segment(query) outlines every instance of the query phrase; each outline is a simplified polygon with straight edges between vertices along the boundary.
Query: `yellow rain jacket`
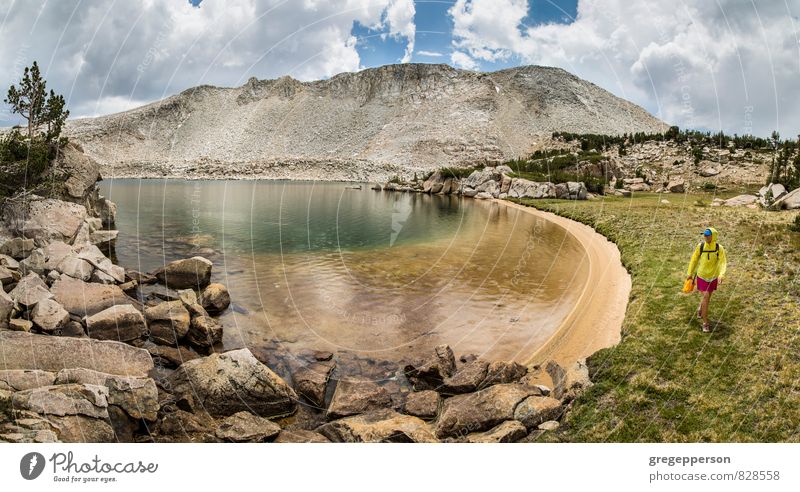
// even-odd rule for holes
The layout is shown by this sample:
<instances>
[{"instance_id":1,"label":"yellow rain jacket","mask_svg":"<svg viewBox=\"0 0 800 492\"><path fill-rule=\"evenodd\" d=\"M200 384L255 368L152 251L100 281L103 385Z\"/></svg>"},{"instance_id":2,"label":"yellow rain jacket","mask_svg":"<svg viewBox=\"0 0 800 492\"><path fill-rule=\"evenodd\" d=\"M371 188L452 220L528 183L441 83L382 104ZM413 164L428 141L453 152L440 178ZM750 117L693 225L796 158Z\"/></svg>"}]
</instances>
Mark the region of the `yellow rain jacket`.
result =
<instances>
[{"instance_id":1,"label":"yellow rain jacket","mask_svg":"<svg viewBox=\"0 0 800 492\"><path fill-rule=\"evenodd\" d=\"M689 265L686 277L695 275L709 282L716 278L723 278L726 272L727 267L725 250L717 241L718 233L715 228L709 227L712 233L710 243L706 243L704 239L696 246Z\"/></svg>"}]
</instances>

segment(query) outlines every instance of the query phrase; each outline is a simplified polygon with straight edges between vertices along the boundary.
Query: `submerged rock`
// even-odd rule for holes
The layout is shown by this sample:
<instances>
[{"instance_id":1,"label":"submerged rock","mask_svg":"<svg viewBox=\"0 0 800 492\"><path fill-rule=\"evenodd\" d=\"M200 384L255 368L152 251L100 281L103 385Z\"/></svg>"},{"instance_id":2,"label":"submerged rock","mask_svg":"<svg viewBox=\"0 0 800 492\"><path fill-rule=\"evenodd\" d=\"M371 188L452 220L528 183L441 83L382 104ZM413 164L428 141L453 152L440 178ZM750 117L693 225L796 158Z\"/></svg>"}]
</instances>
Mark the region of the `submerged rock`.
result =
<instances>
[{"instance_id":1,"label":"submerged rock","mask_svg":"<svg viewBox=\"0 0 800 492\"><path fill-rule=\"evenodd\" d=\"M407 365L404 370L406 376L415 388L419 390L439 388L443 383L444 378L452 376L456 369L455 357L451 348L447 345L440 345L435 348L433 357L418 367L411 365Z\"/></svg>"},{"instance_id":2,"label":"submerged rock","mask_svg":"<svg viewBox=\"0 0 800 492\"><path fill-rule=\"evenodd\" d=\"M217 283L211 283L205 288L200 296L198 301L207 312L213 314L220 313L229 307L231 301L229 293L227 289L224 285Z\"/></svg>"},{"instance_id":3,"label":"submerged rock","mask_svg":"<svg viewBox=\"0 0 800 492\"><path fill-rule=\"evenodd\" d=\"M295 371L292 376L296 392L305 398L314 405L319 408L324 408L326 390L330 376L335 366L332 362L321 362L302 367Z\"/></svg>"},{"instance_id":4,"label":"submerged rock","mask_svg":"<svg viewBox=\"0 0 800 492\"><path fill-rule=\"evenodd\" d=\"M199 256L196 256L191 258L178 260L171 262L164 267L154 272L155 277L162 283L173 289L187 289L185 288L199 289L208 285L210 281L212 265L211 261Z\"/></svg>"},{"instance_id":5,"label":"submerged rock","mask_svg":"<svg viewBox=\"0 0 800 492\"><path fill-rule=\"evenodd\" d=\"M389 392L384 388L371 381L353 379L349 380L339 380L327 412L327 418L331 420L347 416L359 414L374 410L391 406L392 402Z\"/></svg>"}]
</instances>

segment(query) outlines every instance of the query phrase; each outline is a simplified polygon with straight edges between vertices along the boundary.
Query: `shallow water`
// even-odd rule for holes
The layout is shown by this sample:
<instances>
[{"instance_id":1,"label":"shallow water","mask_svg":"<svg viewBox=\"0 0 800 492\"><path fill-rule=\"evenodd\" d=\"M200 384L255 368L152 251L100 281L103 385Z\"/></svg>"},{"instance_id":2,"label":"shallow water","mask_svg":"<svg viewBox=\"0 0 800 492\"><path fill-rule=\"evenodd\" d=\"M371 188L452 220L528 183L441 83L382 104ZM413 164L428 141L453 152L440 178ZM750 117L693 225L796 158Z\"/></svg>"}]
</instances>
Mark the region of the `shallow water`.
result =
<instances>
[{"instance_id":1,"label":"shallow water","mask_svg":"<svg viewBox=\"0 0 800 492\"><path fill-rule=\"evenodd\" d=\"M235 305L221 317L225 326L224 349L246 346L256 348L275 341L294 354L304 349L326 350L369 359L408 361L430 353L435 344L449 343L457 354L475 353L490 359L525 360L550 336L571 309L585 285L588 267L583 249L562 228L543 219L499 204L457 197L372 191L367 184L357 191L351 183L260 181L119 180L104 180L101 192L118 204L117 227L120 231L116 252L119 265L148 272L172 260L198 254L214 261L213 280L227 284Z\"/></svg>"}]
</instances>

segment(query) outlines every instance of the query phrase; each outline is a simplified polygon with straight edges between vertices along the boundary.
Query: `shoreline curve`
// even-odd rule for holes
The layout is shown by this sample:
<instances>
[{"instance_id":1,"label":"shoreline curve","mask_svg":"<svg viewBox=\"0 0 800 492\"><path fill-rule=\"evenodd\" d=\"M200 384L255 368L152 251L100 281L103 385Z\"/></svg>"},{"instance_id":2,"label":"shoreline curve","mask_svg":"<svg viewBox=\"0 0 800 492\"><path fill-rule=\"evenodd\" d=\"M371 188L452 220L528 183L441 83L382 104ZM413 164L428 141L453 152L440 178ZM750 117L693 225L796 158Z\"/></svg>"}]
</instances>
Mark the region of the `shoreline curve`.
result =
<instances>
[{"instance_id":1,"label":"shoreline curve","mask_svg":"<svg viewBox=\"0 0 800 492\"><path fill-rule=\"evenodd\" d=\"M589 263L589 274L583 291L571 311L545 343L541 346L525 361L526 365L542 364L552 359L564 367L591 355L601 349L611 347L619 343L621 339L621 330L630 296L632 281L630 275L621 262L620 250L614 243L590 226L555 214L501 199L491 199L507 206L545 219L561 226L579 242L586 252Z\"/></svg>"}]
</instances>

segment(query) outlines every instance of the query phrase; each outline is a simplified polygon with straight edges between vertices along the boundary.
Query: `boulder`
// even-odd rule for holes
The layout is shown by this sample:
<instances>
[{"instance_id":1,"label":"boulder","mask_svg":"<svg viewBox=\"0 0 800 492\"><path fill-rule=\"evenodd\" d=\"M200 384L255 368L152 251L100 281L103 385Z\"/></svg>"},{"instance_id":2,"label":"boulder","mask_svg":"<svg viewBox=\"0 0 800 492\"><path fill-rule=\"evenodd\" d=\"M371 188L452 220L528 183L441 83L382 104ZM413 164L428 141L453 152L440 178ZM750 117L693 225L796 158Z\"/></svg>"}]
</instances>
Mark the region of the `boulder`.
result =
<instances>
[{"instance_id":1,"label":"boulder","mask_svg":"<svg viewBox=\"0 0 800 492\"><path fill-rule=\"evenodd\" d=\"M440 405L441 399L440 395L436 391L428 390L408 393L404 407L404 413L426 420L431 420L435 419Z\"/></svg>"},{"instance_id":2,"label":"boulder","mask_svg":"<svg viewBox=\"0 0 800 492\"><path fill-rule=\"evenodd\" d=\"M46 270L56 270L61 261L68 256L74 254L73 248L69 245L62 241L54 241L44 247L43 250L46 261L44 266Z\"/></svg>"},{"instance_id":3,"label":"boulder","mask_svg":"<svg viewBox=\"0 0 800 492\"><path fill-rule=\"evenodd\" d=\"M353 379L338 381L326 415L328 419L332 420L352 415L365 413L372 410L390 407L392 403L391 397L386 389L371 381Z\"/></svg>"},{"instance_id":4,"label":"boulder","mask_svg":"<svg viewBox=\"0 0 800 492\"><path fill-rule=\"evenodd\" d=\"M557 199L569 199L569 189L566 183L559 183L555 185L555 194Z\"/></svg>"},{"instance_id":5,"label":"boulder","mask_svg":"<svg viewBox=\"0 0 800 492\"><path fill-rule=\"evenodd\" d=\"M450 194L456 191L458 187L457 184L458 182L452 177L445 178L441 189L438 193L443 195Z\"/></svg>"},{"instance_id":6,"label":"boulder","mask_svg":"<svg viewBox=\"0 0 800 492\"><path fill-rule=\"evenodd\" d=\"M157 362L157 365L163 366L169 368L176 368L185 362L200 358L200 355L184 347L174 347L151 344L145 348Z\"/></svg>"},{"instance_id":7,"label":"boulder","mask_svg":"<svg viewBox=\"0 0 800 492\"><path fill-rule=\"evenodd\" d=\"M27 410L38 414L62 416L71 415L81 415L94 418L108 418L107 405L108 390L103 386L87 384L61 384L59 385L46 386L15 392L12 397L12 405L15 410Z\"/></svg>"},{"instance_id":8,"label":"boulder","mask_svg":"<svg viewBox=\"0 0 800 492\"><path fill-rule=\"evenodd\" d=\"M422 191L425 193L439 193L442 189L444 181L443 177L439 171L435 171L428 179L423 182L423 186Z\"/></svg>"},{"instance_id":9,"label":"boulder","mask_svg":"<svg viewBox=\"0 0 800 492\"><path fill-rule=\"evenodd\" d=\"M626 188L628 191L633 192L649 191L650 190L650 186L648 184L644 183L639 183L635 184L627 185Z\"/></svg>"},{"instance_id":10,"label":"boulder","mask_svg":"<svg viewBox=\"0 0 800 492\"><path fill-rule=\"evenodd\" d=\"M266 366L258 361L249 350L245 348L184 362L169 378L173 393L182 408L188 408L194 411L205 411L214 416L227 416L245 410L267 418L277 417L294 413L296 409L297 394L282 379Z\"/></svg>"},{"instance_id":11,"label":"boulder","mask_svg":"<svg viewBox=\"0 0 800 492\"><path fill-rule=\"evenodd\" d=\"M15 302L8 293L7 293L0 287L0 328L5 328L9 327L9 321L13 312L15 308Z\"/></svg>"},{"instance_id":12,"label":"boulder","mask_svg":"<svg viewBox=\"0 0 800 492\"><path fill-rule=\"evenodd\" d=\"M467 442L474 443L506 443L518 441L527 435L527 429L523 424L515 420L509 420L502 423L486 432L469 434L466 438Z\"/></svg>"},{"instance_id":13,"label":"boulder","mask_svg":"<svg viewBox=\"0 0 800 492\"><path fill-rule=\"evenodd\" d=\"M164 345L174 345L186 336L189 331L190 325L190 316L188 312L181 301L165 302L146 308L144 313L146 318L151 337L156 343Z\"/></svg>"},{"instance_id":14,"label":"boulder","mask_svg":"<svg viewBox=\"0 0 800 492\"><path fill-rule=\"evenodd\" d=\"M91 264L73 253L64 257L60 263L56 267L56 271L64 275L83 281L88 281L91 279L94 268Z\"/></svg>"},{"instance_id":15,"label":"boulder","mask_svg":"<svg viewBox=\"0 0 800 492\"><path fill-rule=\"evenodd\" d=\"M778 183L770 183L769 185L762 187L759 191L758 201L765 207L778 200L787 194L787 191L783 185ZM767 195L769 195L769 200L767 199Z\"/></svg>"},{"instance_id":16,"label":"boulder","mask_svg":"<svg viewBox=\"0 0 800 492\"><path fill-rule=\"evenodd\" d=\"M73 144L69 144L63 148L60 166L67 177L63 184L63 191L65 196L76 200L76 201L85 199L93 190L96 182L102 179L100 173L100 165L92 158L87 155L77 146Z\"/></svg>"},{"instance_id":17,"label":"boulder","mask_svg":"<svg viewBox=\"0 0 800 492\"><path fill-rule=\"evenodd\" d=\"M3 369L36 369L54 372L67 368L87 368L106 373L134 377L145 377L153 367L152 358L147 351L124 343L108 341L99 341L87 338L77 338L57 337L10 331L0 332L0 358L3 362Z\"/></svg>"},{"instance_id":18,"label":"boulder","mask_svg":"<svg viewBox=\"0 0 800 492\"><path fill-rule=\"evenodd\" d=\"M318 428L318 432L334 442L369 442L414 442L419 443L438 442L426 423L419 418L400 414L390 409L382 409L359 415L345 418L325 424Z\"/></svg>"},{"instance_id":19,"label":"boulder","mask_svg":"<svg viewBox=\"0 0 800 492\"><path fill-rule=\"evenodd\" d=\"M3 290L2 287L3 286L11 284L17 281L18 279L15 271L10 269L5 266L0 265L0 290Z\"/></svg>"},{"instance_id":20,"label":"boulder","mask_svg":"<svg viewBox=\"0 0 800 492\"><path fill-rule=\"evenodd\" d=\"M718 175L720 173L720 169L719 168L708 165L701 168L697 171L700 176L706 177L710 177Z\"/></svg>"},{"instance_id":21,"label":"boulder","mask_svg":"<svg viewBox=\"0 0 800 492\"><path fill-rule=\"evenodd\" d=\"M546 421L540 424L537 428L537 429L547 431L552 431L557 429L560 427L560 423L558 421L554 420L549 420L551 421Z\"/></svg>"},{"instance_id":22,"label":"boulder","mask_svg":"<svg viewBox=\"0 0 800 492\"><path fill-rule=\"evenodd\" d=\"M222 341L223 333L223 328L222 324L209 316L200 315L191 317L190 326L185 339L193 346L203 348L207 348L212 347Z\"/></svg>"},{"instance_id":23,"label":"boulder","mask_svg":"<svg viewBox=\"0 0 800 492\"><path fill-rule=\"evenodd\" d=\"M112 306L119 305L132 304L132 299L125 295L123 291L116 285L105 285L86 282L66 276L62 276L52 284L51 290L55 300L61 304L69 313L80 317L91 316Z\"/></svg>"},{"instance_id":24,"label":"boulder","mask_svg":"<svg viewBox=\"0 0 800 492\"><path fill-rule=\"evenodd\" d=\"M293 430L282 430L275 440L272 442L279 443L327 443L331 441L323 435L317 432L298 429Z\"/></svg>"},{"instance_id":25,"label":"boulder","mask_svg":"<svg viewBox=\"0 0 800 492\"><path fill-rule=\"evenodd\" d=\"M25 258L36 248L33 240L20 237L16 237L5 242L0 247L0 254L9 256L15 260L21 260Z\"/></svg>"},{"instance_id":26,"label":"boulder","mask_svg":"<svg viewBox=\"0 0 800 492\"><path fill-rule=\"evenodd\" d=\"M31 309L40 301L46 299L51 299L55 296L48 290L44 281L36 273L30 273L21 279L10 293L11 298L25 308Z\"/></svg>"},{"instance_id":27,"label":"boulder","mask_svg":"<svg viewBox=\"0 0 800 492\"><path fill-rule=\"evenodd\" d=\"M462 195L466 197L470 197L470 198L474 197L478 194L477 190L476 190L472 188L464 188L462 192Z\"/></svg>"},{"instance_id":28,"label":"boulder","mask_svg":"<svg viewBox=\"0 0 800 492\"><path fill-rule=\"evenodd\" d=\"M458 394L469 393L477 390L486 377L489 363L482 360L475 360L459 368L452 377L445 378L442 385L439 389L442 393L451 395Z\"/></svg>"},{"instance_id":29,"label":"boulder","mask_svg":"<svg viewBox=\"0 0 800 492\"><path fill-rule=\"evenodd\" d=\"M685 193L685 183L684 179L680 178L674 178L668 182L666 188L669 192L674 193Z\"/></svg>"},{"instance_id":30,"label":"boulder","mask_svg":"<svg viewBox=\"0 0 800 492\"><path fill-rule=\"evenodd\" d=\"M508 193L512 182L512 178L504 174L503 174L501 178L500 185L500 193Z\"/></svg>"},{"instance_id":31,"label":"boulder","mask_svg":"<svg viewBox=\"0 0 800 492\"><path fill-rule=\"evenodd\" d=\"M101 219L103 227L110 228L114 227L117 210L116 204L102 196L100 196L95 205L95 212Z\"/></svg>"},{"instance_id":32,"label":"boulder","mask_svg":"<svg viewBox=\"0 0 800 492\"><path fill-rule=\"evenodd\" d=\"M225 418L217 428L215 433L217 438L230 442L265 442L277 436L281 431L280 426L265 418L250 413L245 411L242 411Z\"/></svg>"},{"instance_id":33,"label":"boulder","mask_svg":"<svg viewBox=\"0 0 800 492\"><path fill-rule=\"evenodd\" d=\"M92 244L86 244L78 249L78 257L90 263L95 269L95 275L105 283L123 283L125 280L125 272L124 268L113 264L97 246Z\"/></svg>"},{"instance_id":34,"label":"boulder","mask_svg":"<svg viewBox=\"0 0 800 492\"><path fill-rule=\"evenodd\" d=\"M89 242L93 245L99 246L105 249L114 248L119 234L119 230L97 230L90 233Z\"/></svg>"},{"instance_id":35,"label":"boulder","mask_svg":"<svg viewBox=\"0 0 800 492\"><path fill-rule=\"evenodd\" d=\"M475 189L480 185L488 181L499 181L501 177L501 173L494 168L488 167L482 168L484 169L473 171L464 181L464 186Z\"/></svg>"},{"instance_id":36,"label":"boulder","mask_svg":"<svg viewBox=\"0 0 800 492\"><path fill-rule=\"evenodd\" d=\"M60 330L60 336L71 337L85 337L86 335L83 325L77 321L71 320L64 325Z\"/></svg>"},{"instance_id":37,"label":"boulder","mask_svg":"<svg viewBox=\"0 0 800 492\"><path fill-rule=\"evenodd\" d=\"M494 361L488 365L486 376L481 386L486 387L495 384L502 384L518 382L527 375L527 368L519 363L512 361Z\"/></svg>"},{"instance_id":38,"label":"boulder","mask_svg":"<svg viewBox=\"0 0 800 492\"><path fill-rule=\"evenodd\" d=\"M128 377L104 373L84 368L61 369L57 374L55 380L55 384L68 384L73 383L102 386L107 389L107 401L109 405L115 405L125 411L127 415L134 419L143 419L152 422L156 420L159 409L158 392L154 379L148 378Z\"/></svg>"},{"instance_id":39,"label":"boulder","mask_svg":"<svg viewBox=\"0 0 800 492\"><path fill-rule=\"evenodd\" d=\"M464 436L468 434L488 430L506 420L515 419L514 412L517 405L522 401L530 396L541 394L538 388L519 384L498 384L474 393L454 396L445 400L436 425L436 434L438 438Z\"/></svg>"},{"instance_id":40,"label":"boulder","mask_svg":"<svg viewBox=\"0 0 800 492\"><path fill-rule=\"evenodd\" d=\"M508 192L508 196L514 198L556 198L557 194L556 185L549 182L539 183L520 178L513 178ZM568 189L564 191L568 193Z\"/></svg>"},{"instance_id":41,"label":"boulder","mask_svg":"<svg viewBox=\"0 0 800 492\"><path fill-rule=\"evenodd\" d=\"M743 206L755 203L759 199L753 195L743 194L723 201L722 204L724 206Z\"/></svg>"},{"instance_id":42,"label":"boulder","mask_svg":"<svg viewBox=\"0 0 800 492\"><path fill-rule=\"evenodd\" d=\"M330 376L333 371L335 364L331 362L318 362L300 368L294 372L292 376L295 389L298 395L305 397L309 402L319 408L324 408L326 390Z\"/></svg>"},{"instance_id":43,"label":"boulder","mask_svg":"<svg viewBox=\"0 0 800 492\"><path fill-rule=\"evenodd\" d=\"M38 275L44 274L45 268L45 256L43 251L40 247L32 251L27 258L24 259L19 262L20 268L22 275L26 275L30 273L34 273Z\"/></svg>"},{"instance_id":44,"label":"boulder","mask_svg":"<svg viewBox=\"0 0 800 492\"><path fill-rule=\"evenodd\" d=\"M200 256L196 256L191 258L174 261L153 273L159 282L175 289L183 289L188 288L199 289L207 286L210 282L212 262Z\"/></svg>"},{"instance_id":45,"label":"boulder","mask_svg":"<svg viewBox=\"0 0 800 492\"><path fill-rule=\"evenodd\" d=\"M800 208L800 188L798 188L785 195L779 199L773 202L770 208L774 210L787 210L796 209Z\"/></svg>"},{"instance_id":46,"label":"boulder","mask_svg":"<svg viewBox=\"0 0 800 492\"><path fill-rule=\"evenodd\" d=\"M220 313L226 309L227 309L231 301L229 293L227 289L224 285L217 283L211 283L203 290L198 301L208 313L215 314Z\"/></svg>"},{"instance_id":47,"label":"boulder","mask_svg":"<svg viewBox=\"0 0 800 492\"><path fill-rule=\"evenodd\" d=\"M144 317L141 312L131 305L117 305L106 309L86 318L85 322L88 336L92 338L103 340L116 340L122 342L130 342L145 337L147 333L147 328Z\"/></svg>"},{"instance_id":48,"label":"boulder","mask_svg":"<svg viewBox=\"0 0 800 492\"><path fill-rule=\"evenodd\" d=\"M33 322L23 319L19 318L15 318L8 321L8 329L13 331L17 331L30 332L33 327Z\"/></svg>"},{"instance_id":49,"label":"boulder","mask_svg":"<svg viewBox=\"0 0 800 492\"><path fill-rule=\"evenodd\" d=\"M56 373L34 369L16 369L14 370L0 370L0 390L9 391L19 391L54 385Z\"/></svg>"},{"instance_id":50,"label":"boulder","mask_svg":"<svg viewBox=\"0 0 800 492\"><path fill-rule=\"evenodd\" d=\"M31 319L40 330L51 333L63 327L66 323L70 321L70 315L61 305L51 299L43 299L36 304L31 313Z\"/></svg>"},{"instance_id":51,"label":"boulder","mask_svg":"<svg viewBox=\"0 0 800 492\"><path fill-rule=\"evenodd\" d=\"M585 200L587 197L587 190L585 184L582 182L566 182L567 186L569 195L568 199L579 200ZM647 188L649 191L649 186Z\"/></svg>"},{"instance_id":52,"label":"boulder","mask_svg":"<svg viewBox=\"0 0 800 492\"><path fill-rule=\"evenodd\" d=\"M479 193L483 192L495 197L500 194L500 184L496 181L490 180L479 185L474 189Z\"/></svg>"},{"instance_id":53,"label":"boulder","mask_svg":"<svg viewBox=\"0 0 800 492\"><path fill-rule=\"evenodd\" d=\"M478 192L475 196L475 198L481 200L485 200L493 198L492 194L491 194L487 192Z\"/></svg>"},{"instance_id":54,"label":"boulder","mask_svg":"<svg viewBox=\"0 0 800 492\"><path fill-rule=\"evenodd\" d=\"M194 414L178 409L178 410L165 414L158 422L155 430L159 437L164 436L178 437L177 441L207 441L209 436L209 430L215 427L213 420L204 414Z\"/></svg>"},{"instance_id":55,"label":"boulder","mask_svg":"<svg viewBox=\"0 0 800 492\"><path fill-rule=\"evenodd\" d=\"M514 410L514 419L518 420L528 429L534 429L543 422L556 419L563 413L562 403L558 400L547 396L535 396L530 396L519 403Z\"/></svg>"},{"instance_id":56,"label":"boulder","mask_svg":"<svg viewBox=\"0 0 800 492\"><path fill-rule=\"evenodd\" d=\"M127 280L131 280L135 281L140 285L150 285L155 283L159 280L153 275L132 270L126 270L125 275Z\"/></svg>"},{"instance_id":57,"label":"boulder","mask_svg":"<svg viewBox=\"0 0 800 492\"><path fill-rule=\"evenodd\" d=\"M83 415L77 415L55 416L51 415L46 418L50 424L54 426L56 434L60 442L71 443L116 443L118 440L115 431L108 418L103 419L87 417Z\"/></svg>"},{"instance_id":58,"label":"boulder","mask_svg":"<svg viewBox=\"0 0 800 492\"><path fill-rule=\"evenodd\" d=\"M588 370L584 358L569 366L565 369L554 361L549 361L546 366L546 370L550 376L553 382L553 396L557 399L567 401L572 400L585 389L591 386L592 384L589 378Z\"/></svg>"},{"instance_id":59,"label":"boulder","mask_svg":"<svg viewBox=\"0 0 800 492\"><path fill-rule=\"evenodd\" d=\"M52 241L62 241L71 244L88 215L86 209L83 205L49 198L45 198L35 195L28 195L23 198L14 200L7 200L3 213L3 218L8 227L15 235L34 240L36 246L43 246Z\"/></svg>"},{"instance_id":60,"label":"boulder","mask_svg":"<svg viewBox=\"0 0 800 492\"><path fill-rule=\"evenodd\" d=\"M433 357L418 367L411 365L407 365L404 369L405 375L415 388L419 390L430 389L438 389L443 383L443 379L453 375L456 367L454 355L451 348L447 345L440 345L435 348Z\"/></svg>"}]
</instances>

